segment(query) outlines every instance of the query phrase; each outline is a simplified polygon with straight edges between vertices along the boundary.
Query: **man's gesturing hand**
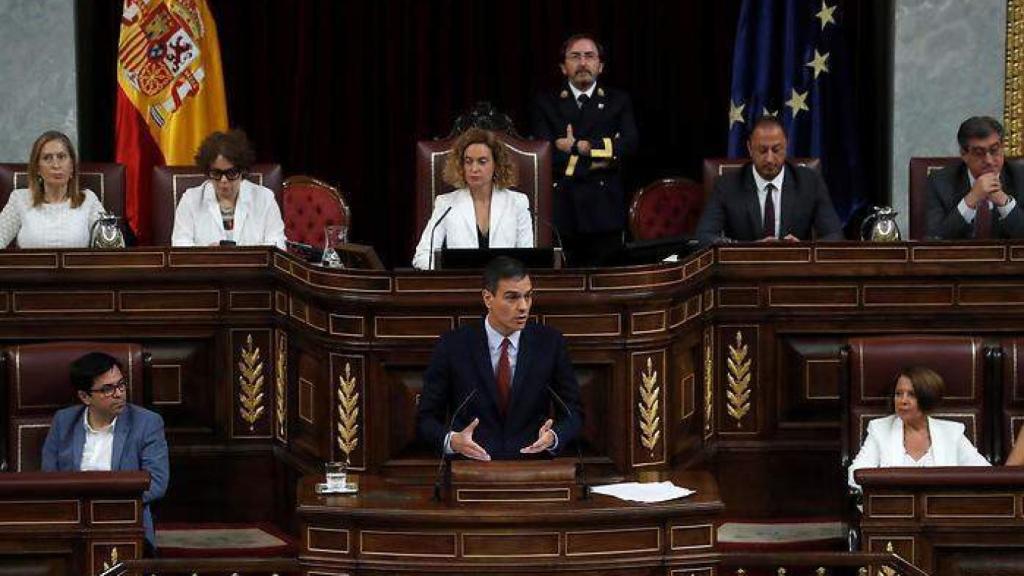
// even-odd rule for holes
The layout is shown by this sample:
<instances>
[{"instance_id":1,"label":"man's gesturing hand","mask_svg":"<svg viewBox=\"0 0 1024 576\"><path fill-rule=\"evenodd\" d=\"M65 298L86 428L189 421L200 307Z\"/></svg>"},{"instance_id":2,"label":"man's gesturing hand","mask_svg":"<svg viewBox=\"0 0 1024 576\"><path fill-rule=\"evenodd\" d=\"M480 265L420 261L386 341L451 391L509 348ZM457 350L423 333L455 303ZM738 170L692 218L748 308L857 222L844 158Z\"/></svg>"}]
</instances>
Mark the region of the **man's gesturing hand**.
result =
<instances>
[{"instance_id":1,"label":"man's gesturing hand","mask_svg":"<svg viewBox=\"0 0 1024 576\"><path fill-rule=\"evenodd\" d=\"M473 441L472 437L476 427L479 423L479 418L475 418L469 425L459 432L453 432L450 441L450 447L455 452L476 460L488 461L491 459L489 455L483 448Z\"/></svg>"}]
</instances>

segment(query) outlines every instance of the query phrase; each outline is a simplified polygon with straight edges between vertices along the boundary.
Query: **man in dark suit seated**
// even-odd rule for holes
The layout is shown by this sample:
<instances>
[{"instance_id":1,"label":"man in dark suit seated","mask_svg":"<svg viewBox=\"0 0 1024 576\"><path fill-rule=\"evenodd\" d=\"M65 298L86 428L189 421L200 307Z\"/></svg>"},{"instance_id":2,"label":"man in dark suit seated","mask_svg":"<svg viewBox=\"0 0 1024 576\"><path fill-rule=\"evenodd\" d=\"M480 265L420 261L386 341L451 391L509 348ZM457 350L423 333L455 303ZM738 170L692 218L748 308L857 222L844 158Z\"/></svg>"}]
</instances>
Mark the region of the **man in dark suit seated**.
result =
<instances>
[{"instance_id":1,"label":"man in dark suit seated","mask_svg":"<svg viewBox=\"0 0 1024 576\"><path fill-rule=\"evenodd\" d=\"M418 406L417 426L419 438L434 450L480 460L523 458L538 454L553 454L573 441L581 428L580 393L563 335L550 327L528 322L533 290L529 274L520 262L500 256L489 263L484 273L483 301L488 311L482 325L465 326L443 335L435 348L430 365L424 375L424 383ZM548 417L553 402L557 420Z\"/></svg>"},{"instance_id":2,"label":"man in dark suit seated","mask_svg":"<svg viewBox=\"0 0 1024 576\"><path fill-rule=\"evenodd\" d=\"M164 434L164 424L160 415L126 401L127 381L117 360L105 353L91 352L74 361L70 368L70 379L80 403L60 410L55 415L43 447L42 471L115 471L142 470L150 473L150 485L143 495L144 508L143 515L147 553L151 556L156 545L154 527L149 505L165 495L169 479L168 449Z\"/></svg>"},{"instance_id":3,"label":"man in dark suit seated","mask_svg":"<svg viewBox=\"0 0 1024 576\"><path fill-rule=\"evenodd\" d=\"M636 153L639 143L631 100L628 94L598 82L603 66L603 47L591 36L580 34L568 38L562 47L560 68L568 81L557 92L540 94L533 105L532 130L535 138L549 141L553 143L554 219L563 239L569 262L576 266L599 265L621 248L627 216L626 196L620 168L623 159Z\"/></svg>"},{"instance_id":4,"label":"man in dark suit seated","mask_svg":"<svg viewBox=\"0 0 1024 576\"><path fill-rule=\"evenodd\" d=\"M783 125L775 116L761 116L753 125L747 141L747 148L752 161L738 170L727 172L716 179L713 191L701 216L696 233L701 246L723 242L776 240L795 241L812 240L812 229L817 235L817 240L842 240L842 225L834 209L826 186L820 175L813 170L786 162L787 138Z\"/></svg>"},{"instance_id":5,"label":"man in dark suit seated","mask_svg":"<svg viewBox=\"0 0 1024 576\"><path fill-rule=\"evenodd\" d=\"M928 180L927 237L935 239L955 239L1024 238L1024 217L1015 200L1019 189L1024 186L1024 166L1005 163L1002 125L995 119L985 116L974 116L961 123L957 136L962 161L930 174Z\"/></svg>"}]
</instances>

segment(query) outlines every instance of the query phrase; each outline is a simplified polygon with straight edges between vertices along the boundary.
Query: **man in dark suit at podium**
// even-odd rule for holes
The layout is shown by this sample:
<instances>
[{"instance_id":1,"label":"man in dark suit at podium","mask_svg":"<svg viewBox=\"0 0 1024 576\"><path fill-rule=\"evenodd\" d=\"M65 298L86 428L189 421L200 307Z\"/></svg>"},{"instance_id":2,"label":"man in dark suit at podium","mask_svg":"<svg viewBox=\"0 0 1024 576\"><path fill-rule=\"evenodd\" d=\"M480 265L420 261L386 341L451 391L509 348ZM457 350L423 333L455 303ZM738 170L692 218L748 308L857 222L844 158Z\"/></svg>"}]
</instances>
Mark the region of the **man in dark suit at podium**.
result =
<instances>
[{"instance_id":1,"label":"man in dark suit at podium","mask_svg":"<svg viewBox=\"0 0 1024 576\"><path fill-rule=\"evenodd\" d=\"M963 239L1024 238L1024 213L1017 205L1016 198L1024 186L1024 166L1006 163L1003 139L1004 129L997 120L986 116L974 116L961 123L957 135L962 161L931 174L928 178L927 237L937 239Z\"/></svg>"},{"instance_id":2,"label":"man in dark suit at podium","mask_svg":"<svg viewBox=\"0 0 1024 576\"><path fill-rule=\"evenodd\" d=\"M538 454L554 454L573 441L581 428L580 393L563 336L552 328L528 321L533 292L530 276L520 262L506 257L499 257L489 263L484 273L483 301L488 310L482 325L465 326L443 335L435 348L430 365L424 375L424 382L417 413L417 428L420 439L433 449L478 460L525 458ZM556 418L548 417L553 403Z\"/></svg>"},{"instance_id":3,"label":"man in dark suit at podium","mask_svg":"<svg viewBox=\"0 0 1024 576\"><path fill-rule=\"evenodd\" d=\"M787 162L787 137L782 123L775 116L762 116L753 125L746 145L752 161L741 168L724 174L716 179L712 193L698 223L696 234L701 246L724 242L776 240L792 241L812 240L812 231L817 234L816 240L842 240L842 225L834 209L826 186L820 174L810 169Z\"/></svg>"},{"instance_id":4,"label":"man in dark suit at podium","mask_svg":"<svg viewBox=\"0 0 1024 576\"><path fill-rule=\"evenodd\" d=\"M621 248L627 208L620 167L622 159L635 153L638 147L638 137L631 100L627 94L598 82L603 66L603 48L594 38L583 34L570 37L562 46L560 69L568 81L557 92L539 95L534 105L532 127L534 137L553 142L554 218L569 253L569 262L575 266L598 265Z\"/></svg>"}]
</instances>

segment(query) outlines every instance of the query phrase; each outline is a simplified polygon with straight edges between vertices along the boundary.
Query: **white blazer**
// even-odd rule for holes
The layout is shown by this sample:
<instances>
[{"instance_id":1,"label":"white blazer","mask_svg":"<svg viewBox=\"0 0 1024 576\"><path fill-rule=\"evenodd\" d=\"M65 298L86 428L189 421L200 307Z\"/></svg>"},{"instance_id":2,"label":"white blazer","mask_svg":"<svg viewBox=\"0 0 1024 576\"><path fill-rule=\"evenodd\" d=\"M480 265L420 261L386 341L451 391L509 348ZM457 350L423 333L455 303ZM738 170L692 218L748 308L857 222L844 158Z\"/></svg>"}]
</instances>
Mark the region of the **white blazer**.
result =
<instances>
[{"instance_id":1,"label":"white blazer","mask_svg":"<svg viewBox=\"0 0 1024 576\"><path fill-rule=\"evenodd\" d=\"M416 269L426 269L431 265L430 256L431 251L430 236L435 223L441 221L434 232L433 249L448 248L479 248L475 211L472 197L468 189L462 188L449 193L440 195L435 198L433 212L424 229L416 249L412 264ZM488 238L489 248L530 248L534 246L532 218L529 209L529 201L526 195L507 189L493 188L491 200ZM450 206L451 212L443 216Z\"/></svg>"},{"instance_id":2,"label":"white blazer","mask_svg":"<svg viewBox=\"0 0 1024 576\"><path fill-rule=\"evenodd\" d=\"M852 488L861 489L854 481L854 471L863 468L894 467L903 466L905 450L903 421L894 414L886 417L873 419L869 424L867 436L860 451L849 468L848 482ZM958 422L927 417L931 442L931 450L935 466L990 466L989 462L980 454L964 433L965 428L963 424Z\"/></svg>"},{"instance_id":3,"label":"white blazer","mask_svg":"<svg viewBox=\"0 0 1024 576\"><path fill-rule=\"evenodd\" d=\"M247 246L260 245L272 245L286 249L284 227L279 207L271 190L243 179L241 183L235 209L233 231L225 231L213 183L208 180L201 185L186 190L176 208L172 239L172 246L206 246L224 240L232 239L239 245Z\"/></svg>"}]
</instances>

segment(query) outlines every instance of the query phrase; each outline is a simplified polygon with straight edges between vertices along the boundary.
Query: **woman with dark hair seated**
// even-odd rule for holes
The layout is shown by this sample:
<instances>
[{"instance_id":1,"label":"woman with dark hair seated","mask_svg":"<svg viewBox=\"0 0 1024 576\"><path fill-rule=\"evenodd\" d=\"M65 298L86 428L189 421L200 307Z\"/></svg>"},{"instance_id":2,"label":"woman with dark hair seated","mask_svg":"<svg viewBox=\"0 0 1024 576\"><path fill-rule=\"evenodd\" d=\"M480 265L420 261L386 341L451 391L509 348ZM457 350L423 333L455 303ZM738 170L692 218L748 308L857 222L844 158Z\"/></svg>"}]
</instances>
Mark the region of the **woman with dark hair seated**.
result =
<instances>
[{"instance_id":1,"label":"woman with dark hair seated","mask_svg":"<svg viewBox=\"0 0 1024 576\"><path fill-rule=\"evenodd\" d=\"M78 160L73 144L65 134L55 131L47 131L37 138L32 147L28 164L28 189L14 189L0 215L0 247L7 247L15 238L20 248L80 248L89 246L92 226L105 211L101 203L92 191L78 188Z\"/></svg>"},{"instance_id":2,"label":"woman with dark hair seated","mask_svg":"<svg viewBox=\"0 0 1024 576\"><path fill-rule=\"evenodd\" d=\"M868 435L849 469L849 486L860 489L854 480L854 472L860 468L951 466L990 466L989 462L981 455L965 435L963 424L929 416L942 400L944 385L942 378L933 370L923 367L909 367L899 371L893 397L895 414L873 420L868 424Z\"/></svg>"},{"instance_id":3,"label":"woman with dark hair seated","mask_svg":"<svg viewBox=\"0 0 1024 576\"><path fill-rule=\"evenodd\" d=\"M195 157L195 162L209 178L202 185L186 190L176 208L172 240L172 246L211 246L223 243L241 245L273 245L285 250L284 224L273 191L243 178L253 164L255 156L244 133L238 129L226 133L214 132L203 141Z\"/></svg>"},{"instance_id":4,"label":"woman with dark hair seated","mask_svg":"<svg viewBox=\"0 0 1024 576\"><path fill-rule=\"evenodd\" d=\"M444 180L458 190L435 197L432 214L423 231L413 259L413 266L418 269L432 268L431 251L441 248L532 248L534 244L532 221L527 195L508 189L516 183L515 167L508 151L492 132L472 127L459 137L447 159L443 173Z\"/></svg>"}]
</instances>

